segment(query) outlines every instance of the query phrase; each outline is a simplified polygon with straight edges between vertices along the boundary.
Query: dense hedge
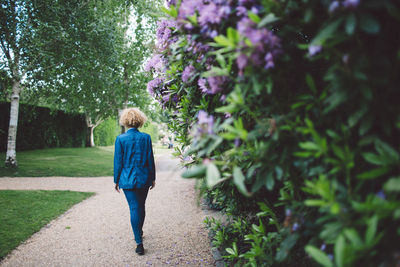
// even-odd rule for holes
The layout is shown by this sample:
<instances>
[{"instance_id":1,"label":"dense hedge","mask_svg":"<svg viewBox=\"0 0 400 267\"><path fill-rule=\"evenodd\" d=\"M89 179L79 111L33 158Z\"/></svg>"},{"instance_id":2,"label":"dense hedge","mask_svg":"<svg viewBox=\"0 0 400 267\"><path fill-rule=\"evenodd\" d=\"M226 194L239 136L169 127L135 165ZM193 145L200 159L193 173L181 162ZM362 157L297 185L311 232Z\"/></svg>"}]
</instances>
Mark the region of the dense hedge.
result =
<instances>
[{"instance_id":1,"label":"dense hedge","mask_svg":"<svg viewBox=\"0 0 400 267\"><path fill-rule=\"evenodd\" d=\"M317 263L326 266L393 266L400 264L400 137L400 34L400 13L399 2L394 0L302 0L241 0L237 1L199 0L170 1L170 7L165 9L166 19L160 21L157 33L158 53L148 62L146 69L153 73L155 79L148 83L148 91L172 112L170 125L183 145L181 150L187 166L193 165L183 176L203 178L210 205L226 212L230 217L229 224L209 220L207 223L215 234L213 244L221 249L226 259L232 264L254 266L311 266Z\"/></svg>"},{"instance_id":2,"label":"dense hedge","mask_svg":"<svg viewBox=\"0 0 400 267\"><path fill-rule=\"evenodd\" d=\"M83 115L73 114L67 114L61 111L53 111L47 108L40 107L24 104L20 104L19 111L19 115L17 135L17 151L25 150L46 148L55 147L81 147L85 145L86 133L86 123ZM7 141L9 121L10 107L10 103L0 103L0 151L6 151L7 147Z\"/></svg>"}]
</instances>

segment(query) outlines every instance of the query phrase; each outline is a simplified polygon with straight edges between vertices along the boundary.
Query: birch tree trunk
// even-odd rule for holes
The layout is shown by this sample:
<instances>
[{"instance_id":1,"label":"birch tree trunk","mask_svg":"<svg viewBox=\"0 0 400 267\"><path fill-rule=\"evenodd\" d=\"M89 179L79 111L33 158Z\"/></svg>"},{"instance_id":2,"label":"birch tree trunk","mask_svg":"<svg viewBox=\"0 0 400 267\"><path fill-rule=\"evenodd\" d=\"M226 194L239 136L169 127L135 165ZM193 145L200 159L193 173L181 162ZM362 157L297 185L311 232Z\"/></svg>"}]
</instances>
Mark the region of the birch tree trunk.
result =
<instances>
[{"instance_id":1,"label":"birch tree trunk","mask_svg":"<svg viewBox=\"0 0 400 267\"><path fill-rule=\"evenodd\" d=\"M20 80L14 80L13 82L11 99L10 112L10 117L8 133L8 139L6 156L5 165L8 167L17 167L16 150L17 127L18 123L19 103L21 87L20 84Z\"/></svg>"},{"instance_id":2,"label":"birch tree trunk","mask_svg":"<svg viewBox=\"0 0 400 267\"><path fill-rule=\"evenodd\" d=\"M95 147L94 138L94 129L103 121L102 119L100 120L92 119L89 115L85 115L86 117L87 131L87 135L86 146L89 147Z\"/></svg>"},{"instance_id":3,"label":"birch tree trunk","mask_svg":"<svg viewBox=\"0 0 400 267\"><path fill-rule=\"evenodd\" d=\"M90 147L95 147L94 138L94 128L93 126L89 126L87 130L87 146Z\"/></svg>"}]
</instances>

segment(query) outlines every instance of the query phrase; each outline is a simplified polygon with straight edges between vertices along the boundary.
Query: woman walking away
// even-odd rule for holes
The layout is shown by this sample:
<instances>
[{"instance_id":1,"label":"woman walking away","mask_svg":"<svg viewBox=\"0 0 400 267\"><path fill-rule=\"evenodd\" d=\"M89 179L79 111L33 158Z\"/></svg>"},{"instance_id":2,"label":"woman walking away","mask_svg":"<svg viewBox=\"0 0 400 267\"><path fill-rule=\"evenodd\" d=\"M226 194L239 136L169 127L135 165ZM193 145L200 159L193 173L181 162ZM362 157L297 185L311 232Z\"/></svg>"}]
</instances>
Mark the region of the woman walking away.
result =
<instances>
[{"instance_id":1,"label":"woman walking away","mask_svg":"<svg viewBox=\"0 0 400 267\"><path fill-rule=\"evenodd\" d=\"M140 255L144 255L144 249L142 240L143 236L143 227L145 216L145 203L149 188L152 189L155 187L155 167L151 139L149 135L145 133L141 133L138 129L144 124L147 119L145 115L137 108L128 108L123 111L120 120L121 124L130 129L125 133L118 136L115 142L114 167L114 176L115 190L119 193L122 188L129 205L130 211L131 224L135 240L137 244L136 253Z\"/></svg>"}]
</instances>

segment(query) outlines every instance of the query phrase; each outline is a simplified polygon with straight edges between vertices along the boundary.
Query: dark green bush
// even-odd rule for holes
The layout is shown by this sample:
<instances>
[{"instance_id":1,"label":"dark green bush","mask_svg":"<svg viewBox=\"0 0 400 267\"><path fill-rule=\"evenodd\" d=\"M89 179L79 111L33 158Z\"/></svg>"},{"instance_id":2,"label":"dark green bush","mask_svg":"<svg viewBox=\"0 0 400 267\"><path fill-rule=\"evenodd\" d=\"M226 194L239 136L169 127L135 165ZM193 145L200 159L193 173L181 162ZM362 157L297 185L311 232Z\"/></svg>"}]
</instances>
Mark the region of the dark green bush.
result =
<instances>
[{"instance_id":1,"label":"dark green bush","mask_svg":"<svg viewBox=\"0 0 400 267\"><path fill-rule=\"evenodd\" d=\"M254 266L309 266L316 263L326 266L394 266L399 264L400 210L400 93L399 89L400 79L400 9L398 0L350 0L336 1L322 0L204 1L184 0L164 10L169 17L160 23L158 33L159 54L150 61L147 69L152 70L155 79L148 84L148 89L171 113L170 127L176 132L178 140L183 144L181 150L189 168L184 177L202 178L209 189L207 194L209 203L225 211L230 217L229 224L207 221L215 233L214 244L222 249L227 260L232 264Z\"/></svg>"},{"instance_id":2,"label":"dark green bush","mask_svg":"<svg viewBox=\"0 0 400 267\"><path fill-rule=\"evenodd\" d=\"M40 107L24 104L20 104L19 109L19 115L17 135L17 151L56 147L81 147L85 145L86 131L86 125L84 116L80 114L70 114L59 111L53 111L47 108ZM7 147L8 125L9 125L10 103L0 103L0 151L6 151Z\"/></svg>"}]
</instances>

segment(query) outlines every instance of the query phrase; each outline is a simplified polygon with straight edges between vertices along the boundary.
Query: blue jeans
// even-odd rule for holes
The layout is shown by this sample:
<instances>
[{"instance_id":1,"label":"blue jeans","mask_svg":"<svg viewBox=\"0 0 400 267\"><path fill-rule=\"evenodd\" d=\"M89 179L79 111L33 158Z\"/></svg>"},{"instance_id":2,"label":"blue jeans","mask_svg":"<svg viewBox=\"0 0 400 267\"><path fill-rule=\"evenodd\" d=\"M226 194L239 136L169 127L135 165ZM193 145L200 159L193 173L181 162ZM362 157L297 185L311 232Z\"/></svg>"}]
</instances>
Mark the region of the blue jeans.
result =
<instances>
[{"instance_id":1,"label":"blue jeans","mask_svg":"<svg viewBox=\"0 0 400 267\"><path fill-rule=\"evenodd\" d=\"M135 189L123 189L126 198L129 205L130 211L131 224L135 239L135 240L138 245L142 243L142 236L143 232L142 230L144 222L145 216L145 203L149 188L137 188Z\"/></svg>"}]
</instances>

